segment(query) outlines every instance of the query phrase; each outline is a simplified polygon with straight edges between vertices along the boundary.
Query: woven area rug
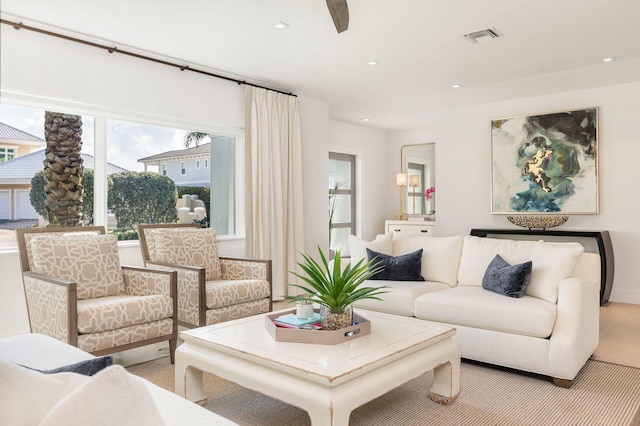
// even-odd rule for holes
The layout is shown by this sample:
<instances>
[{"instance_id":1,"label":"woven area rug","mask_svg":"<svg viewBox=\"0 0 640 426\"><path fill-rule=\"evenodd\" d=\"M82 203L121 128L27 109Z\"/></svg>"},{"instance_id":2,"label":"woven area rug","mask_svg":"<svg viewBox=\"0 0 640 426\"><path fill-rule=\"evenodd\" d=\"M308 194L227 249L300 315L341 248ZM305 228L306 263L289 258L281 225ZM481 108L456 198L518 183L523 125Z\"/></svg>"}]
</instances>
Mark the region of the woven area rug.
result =
<instances>
[{"instance_id":1,"label":"woven area rug","mask_svg":"<svg viewBox=\"0 0 640 426\"><path fill-rule=\"evenodd\" d=\"M428 373L352 411L350 425L382 426L415 425L492 425L577 425L635 426L638 419L634 417L640 406L640 369L590 360L577 376L571 389L555 387L549 378L468 362L462 362L461 396L450 406L440 406L428 398L434 374ZM310 425L309 418L305 411L205 373L204 384L208 398L206 408L241 425L292 426ZM166 389L173 390L173 369L167 357L157 360L129 367L129 371L145 378Z\"/></svg>"}]
</instances>

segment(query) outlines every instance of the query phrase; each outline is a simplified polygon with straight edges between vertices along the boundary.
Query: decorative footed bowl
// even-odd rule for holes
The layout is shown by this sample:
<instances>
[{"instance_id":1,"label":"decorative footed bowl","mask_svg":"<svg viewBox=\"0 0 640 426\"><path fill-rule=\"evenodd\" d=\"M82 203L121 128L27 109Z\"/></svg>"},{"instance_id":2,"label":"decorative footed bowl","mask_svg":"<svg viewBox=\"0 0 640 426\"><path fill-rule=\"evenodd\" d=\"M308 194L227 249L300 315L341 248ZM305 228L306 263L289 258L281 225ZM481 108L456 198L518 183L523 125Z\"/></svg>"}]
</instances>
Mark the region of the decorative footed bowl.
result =
<instances>
[{"instance_id":1,"label":"decorative footed bowl","mask_svg":"<svg viewBox=\"0 0 640 426\"><path fill-rule=\"evenodd\" d=\"M569 217L567 216L547 215L549 216L507 216L508 220L515 225L526 228L530 230L536 229L543 230L561 225L567 221Z\"/></svg>"}]
</instances>

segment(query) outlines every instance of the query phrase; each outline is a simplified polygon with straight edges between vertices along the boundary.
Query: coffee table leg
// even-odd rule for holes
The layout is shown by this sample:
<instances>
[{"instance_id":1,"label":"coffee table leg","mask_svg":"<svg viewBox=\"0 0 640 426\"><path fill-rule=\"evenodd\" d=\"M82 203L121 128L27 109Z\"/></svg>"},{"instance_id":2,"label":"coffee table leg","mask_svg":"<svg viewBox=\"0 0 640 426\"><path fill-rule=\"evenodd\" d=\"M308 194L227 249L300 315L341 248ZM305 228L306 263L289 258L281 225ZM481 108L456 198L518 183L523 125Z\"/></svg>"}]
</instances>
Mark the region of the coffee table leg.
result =
<instances>
[{"instance_id":1,"label":"coffee table leg","mask_svg":"<svg viewBox=\"0 0 640 426\"><path fill-rule=\"evenodd\" d=\"M313 406L307 406L306 409L310 418L312 426L348 426L351 410L345 407L341 407L334 405L321 406L315 403Z\"/></svg>"},{"instance_id":2,"label":"coffee table leg","mask_svg":"<svg viewBox=\"0 0 640 426\"><path fill-rule=\"evenodd\" d=\"M182 357L176 357L175 364L175 393L191 401L196 402L205 401L207 397L203 389L203 371L189 365L187 360Z\"/></svg>"},{"instance_id":3,"label":"coffee table leg","mask_svg":"<svg viewBox=\"0 0 640 426\"><path fill-rule=\"evenodd\" d=\"M459 345L451 340L450 345L448 360L434 368L434 382L430 392L431 399L436 402L443 405L448 405L456 400L460 391L460 352Z\"/></svg>"}]
</instances>

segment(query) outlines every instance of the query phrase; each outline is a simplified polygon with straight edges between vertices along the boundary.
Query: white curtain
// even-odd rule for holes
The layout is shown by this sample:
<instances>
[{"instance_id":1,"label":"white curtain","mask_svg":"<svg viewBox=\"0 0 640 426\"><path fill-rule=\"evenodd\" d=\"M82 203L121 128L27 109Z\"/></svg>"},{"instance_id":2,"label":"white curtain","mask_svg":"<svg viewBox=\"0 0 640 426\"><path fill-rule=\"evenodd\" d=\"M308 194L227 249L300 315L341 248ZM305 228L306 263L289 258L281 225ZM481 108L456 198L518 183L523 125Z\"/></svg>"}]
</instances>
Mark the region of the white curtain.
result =
<instances>
[{"instance_id":1,"label":"white curtain","mask_svg":"<svg viewBox=\"0 0 640 426\"><path fill-rule=\"evenodd\" d=\"M296 261L304 246L303 223L303 209L301 136L297 101L296 97L246 85L245 156L245 184L246 194L245 211L247 256L272 260L273 290L273 300L279 300L289 293L294 293L295 288L288 289L288 284L294 281L288 271L297 270Z\"/></svg>"}]
</instances>

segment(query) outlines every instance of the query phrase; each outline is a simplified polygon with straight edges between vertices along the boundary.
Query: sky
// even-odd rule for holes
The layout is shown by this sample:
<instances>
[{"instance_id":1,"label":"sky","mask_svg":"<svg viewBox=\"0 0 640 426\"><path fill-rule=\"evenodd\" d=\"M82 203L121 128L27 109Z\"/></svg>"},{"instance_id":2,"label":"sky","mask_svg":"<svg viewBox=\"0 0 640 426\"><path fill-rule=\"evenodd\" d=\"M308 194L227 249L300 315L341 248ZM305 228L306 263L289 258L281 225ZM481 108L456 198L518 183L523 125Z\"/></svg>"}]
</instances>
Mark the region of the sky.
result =
<instances>
[{"instance_id":1,"label":"sky","mask_svg":"<svg viewBox=\"0 0 640 426\"><path fill-rule=\"evenodd\" d=\"M184 148L184 137L188 130L164 127L124 121L108 120L107 125L107 161L111 163L131 171L144 171L144 165L136 160L167 151ZM36 109L0 104L0 122L11 126L44 139L44 111ZM94 155L94 117L83 116L83 143L82 152ZM157 171L157 169L150 169L150 171Z\"/></svg>"}]
</instances>

